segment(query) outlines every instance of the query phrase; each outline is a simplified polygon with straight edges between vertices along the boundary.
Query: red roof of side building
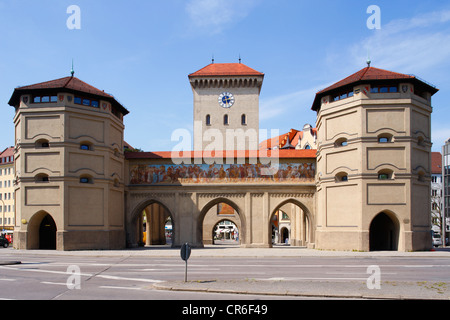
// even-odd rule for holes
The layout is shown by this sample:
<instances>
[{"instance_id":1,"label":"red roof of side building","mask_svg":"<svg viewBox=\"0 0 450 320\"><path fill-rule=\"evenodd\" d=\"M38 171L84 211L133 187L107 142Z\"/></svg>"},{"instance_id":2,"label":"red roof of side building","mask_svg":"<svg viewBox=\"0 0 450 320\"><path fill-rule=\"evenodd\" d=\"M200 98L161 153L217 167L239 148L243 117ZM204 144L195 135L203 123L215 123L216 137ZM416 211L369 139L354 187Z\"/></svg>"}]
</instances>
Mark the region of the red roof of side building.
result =
<instances>
[{"instance_id":1,"label":"red roof of side building","mask_svg":"<svg viewBox=\"0 0 450 320\"><path fill-rule=\"evenodd\" d=\"M260 158L275 157L277 156L281 159L301 159L316 158L316 154L317 150L312 149L304 150L286 149L288 150L278 150L274 151L270 150L264 151L255 150L235 151L214 151L211 153L203 151L187 151L182 154L182 152L174 152L174 155L171 151L163 152L128 152L124 154L127 160L136 159L182 159L189 158L193 159L198 158L220 158L224 159L231 153L236 158L242 157L242 152L246 158L256 157Z\"/></svg>"},{"instance_id":2,"label":"red roof of side building","mask_svg":"<svg viewBox=\"0 0 450 320\"><path fill-rule=\"evenodd\" d=\"M434 174L442 174L442 154L439 152L432 152L431 163L431 173Z\"/></svg>"},{"instance_id":3,"label":"red roof of side building","mask_svg":"<svg viewBox=\"0 0 450 320\"><path fill-rule=\"evenodd\" d=\"M213 63L189 75L189 77L200 77L221 76L264 76L264 74L253 69L241 63Z\"/></svg>"},{"instance_id":4,"label":"red roof of side building","mask_svg":"<svg viewBox=\"0 0 450 320\"><path fill-rule=\"evenodd\" d=\"M313 104L312 109L316 111L320 108L320 99L327 94L345 87L351 85L351 84L364 83L372 81L394 81L403 80L412 81L416 84L420 86L425 87L432 93L430 94L435 94L438 90L438 89L424 82L413 75L409 75L390 71L373 67L368 66L349 76L318 92L317 91L316 97Z\"/></svg>"},{"instance_id":5,"label":"red roof of side building","mask_svg":"<svg viewBox=\"0 0 450 320\"><path fill-rule=\"evenodd\" d=\"M318 94L337 88L345 86L345 85L365 80L376 80L399 79L414 79L414 76L398 73L372 67L366 67L342 80L318 92Z\"/></svg>"},{"instance_id":6,"label":"red roof of side building","mask_svg":"<svg viewBox=\"0 0 450 320\"><path fill-rule=\"evenodd\" d=\"M303 139L303 131L300 131L295 129L291 129L288 133L283 134L277 137L272 138L264 141L259 144L260 149L271 149L275 147L282 148L287 144L289 137L289 143L293 146L295 147L298 143L299 140ZM315 128L311 128L312 133L313 135L317 135L317 129Z\"/></svg>"},{"instance_id":7,"label":"red roof of side building","mask_svg":"<svg viewBox=\"0 0 450 320\"><path fill-rule=\"evenodd\" d=\"M14 147L8 147L0 153L0 159L6 158L5 162L2 161L4 160L0 160L0 164L9 163L13 163L14 161ZM8 159L7 157L12 157L11 158L9 158L9 161L7 161Z\"/></svg>"},{"instance_id":8,"label":"red roof of side building","mask_svg":"<svg viewBox=\"0 0 450 320\"><path fill-rule=\"evenodd\" d=\"M16 88L8 104L15 107L18 103L21 95L30 92L36 92L52 90L59 90L63 89L70 92L80 92L88 95L92 95L100 97L105 99L105 100L113 102L115 106L119 107L119 108L124 115L128 114L130 112L125 108L110 94L106 93L102 90L100 90L77 78L72 76L62 78L21 87Z\"/></svg>"}]
</instances>

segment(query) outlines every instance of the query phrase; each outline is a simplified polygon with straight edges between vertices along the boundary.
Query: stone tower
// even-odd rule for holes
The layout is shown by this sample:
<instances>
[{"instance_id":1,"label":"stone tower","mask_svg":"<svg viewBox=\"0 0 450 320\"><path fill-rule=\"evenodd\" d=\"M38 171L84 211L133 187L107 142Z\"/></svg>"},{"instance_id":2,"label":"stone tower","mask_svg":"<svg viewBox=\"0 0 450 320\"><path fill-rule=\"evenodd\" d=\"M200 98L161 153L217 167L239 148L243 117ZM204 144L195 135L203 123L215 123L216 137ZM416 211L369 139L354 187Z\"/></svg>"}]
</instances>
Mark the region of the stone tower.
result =
<instances>
[{"instance_id":1,"label":"stone tower","mask_svg":"<svg viewBox=\"0 0 450 320\"><path fill-rule=\"evenodd\" d=\"M14 244L18 249L53 249L62 250L85 249L112 249L125 247L124 200L124 189L123 118L128 112L114 97L76 78L72 76L42 83L16 88L9 102L15 109L15 188L16 214Z\"/></svg>"},{"instance_id":2,"label":"stone tower","mask_svg":"<svg viewBox=\"0 0 450 320\"><path fill-rule=\"evenodd\" d=\"M188 76L194 94L194 150L258 150L259 110L259 96L263 82L264 74L254 70L241 63L229 63L217 64L213 63Z\"/></svg>"},{"instance_id":3,"label":"stone tower","mask_svg":"<svg viewBox=\"0 0 450 320\"><path fill-rule=\"evenodd\" d=\"M431 128L431 97L439 90L413 76L397 73L375 68L369 66L317 93L312 108L317 114L318 149L317 156L317 215L316 248L340 250L395 250L404 251L429 249L431 245L430 229Z\"/></svg>"}]
</instances>

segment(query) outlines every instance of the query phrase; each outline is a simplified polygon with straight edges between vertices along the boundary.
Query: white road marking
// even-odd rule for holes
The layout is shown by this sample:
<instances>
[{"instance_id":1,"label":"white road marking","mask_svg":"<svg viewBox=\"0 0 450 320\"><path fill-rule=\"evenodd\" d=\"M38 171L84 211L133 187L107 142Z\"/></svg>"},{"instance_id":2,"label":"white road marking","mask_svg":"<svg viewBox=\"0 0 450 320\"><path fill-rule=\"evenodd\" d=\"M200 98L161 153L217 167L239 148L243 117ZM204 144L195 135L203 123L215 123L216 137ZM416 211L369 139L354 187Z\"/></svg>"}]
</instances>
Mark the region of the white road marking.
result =
<instances>
[{"instance_id":1,"label":"white road marking","mask_svg":"<svg viewBox=\"0 0 450 320\"><path fill-rule=\"evenodd\" d=\"M67 283L63 283L49 282L43 281L39 283L43 284L56 285L68 286L67 285Z\"/></svg>"},{"instance_id":2,"label":"white road marking","mask_svg":"<svg viewBox=\"0 0 450 320\"><path fill-rule=\"evenodd\" d=\"M156 283L160 283L165 281L159 280L150 279L134 278L130 278L114 276L106 275L97 275L94 277L98 277L106 279L115 280L119 280L134 281L143 282Z\"/></svg>"},{"instance_id":3,"label":"white road marking","mask_svg":"<svg viewBox=\"0 0 450 320\"><path fill-rule=\"evenodd\" d=\"M101 286L98 288L107 289L112 289L129 290L142 290L142 288L136 287L126 287L110 286Z\"/></svg>"}]
</instances>

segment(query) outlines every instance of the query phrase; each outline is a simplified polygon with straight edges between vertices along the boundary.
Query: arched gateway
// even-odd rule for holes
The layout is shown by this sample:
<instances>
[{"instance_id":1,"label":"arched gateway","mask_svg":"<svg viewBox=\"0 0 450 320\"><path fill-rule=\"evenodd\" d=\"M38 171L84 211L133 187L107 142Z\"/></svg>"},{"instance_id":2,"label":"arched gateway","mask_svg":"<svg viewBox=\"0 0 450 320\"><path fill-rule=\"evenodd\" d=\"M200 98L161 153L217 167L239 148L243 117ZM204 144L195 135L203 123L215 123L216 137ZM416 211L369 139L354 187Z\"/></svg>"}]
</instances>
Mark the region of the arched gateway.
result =
<instances>
[{"instance_id":1,"label":"arched gateway","mask_svg":"<svg viewBox=\"0 0 450 320\"><path fill-rule=\"evenodd\" d=\"M126 195L126 209L127 241L128 246L139 246L140 216L145 209L155 203L159 204L172 219L173 231L172 246L178 247L187 242L196 247L211 243L211 233L214 226L221 221L229 220L237 225L239 232L239 242L242 247L272 247L272 239L269 230L271 216L278 209L293 206L298 214L298 239L292 245L313 245L314 231L313 225L315 193L315 150L279 150L276 160L272 158L272 164L266 165L268 159L252 164L250 158L235 160L233 164L217 164L224 160L220 157L205 159L201 162L195 157L188 157L188 164L174 164L171 153L127 153L129 186Z\"/></svg>"},{"instance_id":2,"label":"arched gateway","mask_svg":"<svg viewBox=\"0 0 450 320\"><path fill-rule=\"evenodd\" d=\"M15 108L14 188L15 214L14 247L20 249L55 248L59 250L110 249L167 243L165 222L170 221L171 245L177 247L186 242L201 248L211 236L212 227L227 217L239 227L239 242L242 247L270 247L274 238L292 245L304 245L324 250L396 250L405 251L431 249L430 201L431 99L438 89L413 76L368 66L316 93L311 109L317 113L316 128L308 126L259 143L259 100L264 74L240 63L224 64L213 63L188 76L194 99L193 152L183 152L183 158L172 157L172 152L124 152L124 117L130 112L112 96L72 76L15 88L8 105ZM231 211L213 209L222 203L229 207Z\"/></svg>"}]
</instances>

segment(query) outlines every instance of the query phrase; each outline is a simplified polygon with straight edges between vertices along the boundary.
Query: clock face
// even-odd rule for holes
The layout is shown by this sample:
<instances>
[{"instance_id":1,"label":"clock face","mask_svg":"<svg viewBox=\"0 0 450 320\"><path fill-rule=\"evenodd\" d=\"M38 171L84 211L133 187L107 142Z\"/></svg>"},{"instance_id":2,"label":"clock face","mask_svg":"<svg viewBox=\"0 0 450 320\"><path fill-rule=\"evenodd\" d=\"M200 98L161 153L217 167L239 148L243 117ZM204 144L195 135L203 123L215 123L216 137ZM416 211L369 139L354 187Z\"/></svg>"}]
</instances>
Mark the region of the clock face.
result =
<instances>
[{"instance_id":1,"label":"clock face","mask_svg":"<svg viewBox=\"0 0 450 320\"><path fill-rule=\"evenodd\" d=\"M223 92L219 97L218 101L220 106L221 106L225 108L229 108L234 105L235 100L234 95L229 92Z\"/></svg>"}]
</instances>

